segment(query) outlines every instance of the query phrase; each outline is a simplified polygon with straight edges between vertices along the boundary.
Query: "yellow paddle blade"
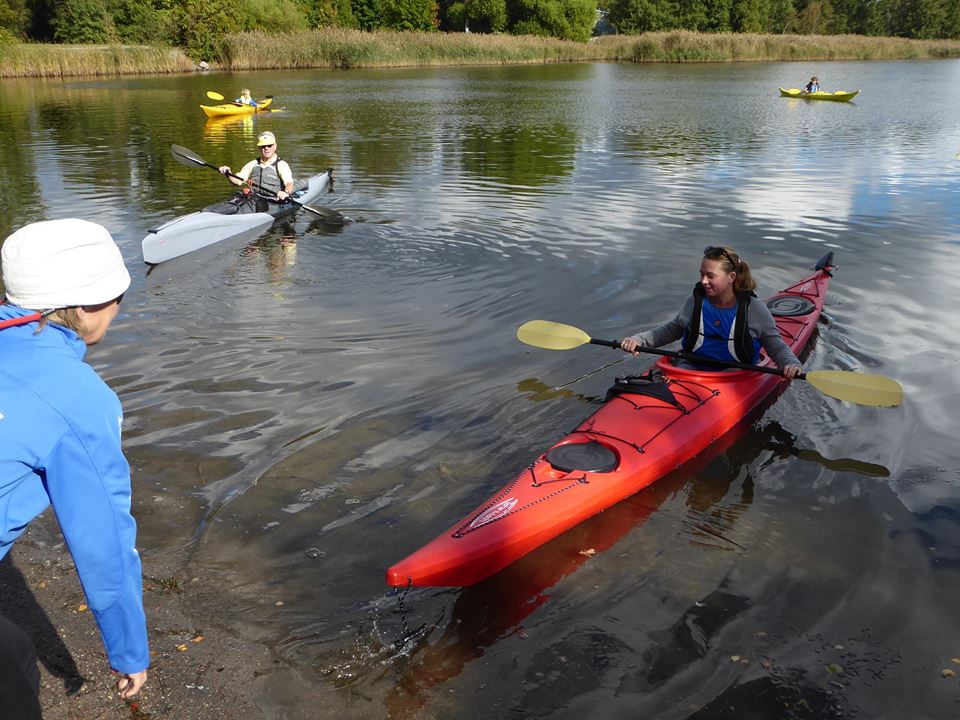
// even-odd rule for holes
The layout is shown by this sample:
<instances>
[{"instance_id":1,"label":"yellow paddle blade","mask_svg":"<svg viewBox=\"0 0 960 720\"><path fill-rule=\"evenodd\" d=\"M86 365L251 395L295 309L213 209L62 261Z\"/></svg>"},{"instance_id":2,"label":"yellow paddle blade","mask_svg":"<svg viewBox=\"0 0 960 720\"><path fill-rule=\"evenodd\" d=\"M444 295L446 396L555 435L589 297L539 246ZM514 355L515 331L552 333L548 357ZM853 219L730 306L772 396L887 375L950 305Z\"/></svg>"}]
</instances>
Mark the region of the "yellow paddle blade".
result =
<instances>
[{"instance_id":1,"label":"yellow paddle blade","mask_svg":"<svg viewBox=\"0 0 960 720\"><path fill-rule=\"evenodd\" d=\"M517 336L520 341L531 346L555 350L563 350L572 349L590 342L590 337L580 329L572 326L549 321L534 320L525 323L518 328Z\"/></svg>"},{"instance_id":2,"label":"yellow paddle blade","mask_svg":"<svg viewBox=\"0 0 960 720\"><path fill-rule=\"evenodd\" d=\"M212 91L207 91L206 95L211 99L215 100L220 101L224 100L225 98L222 94Z\"/></svg>"},{"instance_id":3,"label":"yellow paddle blade","mask_svg":"<svg viewBox=\"0 0 960 720\"><path fill-rule=\"evenodd\" d=\"M884 376L855 372L826 370L828 371L814 371L806 373L805 377L808 382L822 392L838 399L862 405L878 407L893 407L901 404L903 397L903 388L894 380Z\"/></svg>"}]
</instances>

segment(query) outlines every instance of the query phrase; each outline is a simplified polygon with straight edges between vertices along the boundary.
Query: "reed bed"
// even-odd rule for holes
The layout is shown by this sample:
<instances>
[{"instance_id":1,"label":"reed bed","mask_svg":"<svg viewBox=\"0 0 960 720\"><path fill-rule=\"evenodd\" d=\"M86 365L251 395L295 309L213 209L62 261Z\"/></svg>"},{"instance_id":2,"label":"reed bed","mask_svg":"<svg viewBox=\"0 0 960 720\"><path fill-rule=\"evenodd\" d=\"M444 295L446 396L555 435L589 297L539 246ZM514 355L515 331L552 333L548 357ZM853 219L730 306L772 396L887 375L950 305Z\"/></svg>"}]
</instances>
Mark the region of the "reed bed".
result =
<instances>
[{"instance_id":1,"label":"reed bed","mask_svg":"<svg viewBox=\"0 0 960 720\"><path fill-rule=\"evenodd\" d=\"M0 44L0 77L56 77L79 76L107 76L161 73L180 73L194 71L195 65L182 50L163 46L69 45L25 43Z\"/></svg>"},{"instance_id":2,"label":"reed bed","mask_svg":"<svg viewBox=\"0 0 960 720\"><path fill-rule=\"evenodd\" d=\"M633 37L631 47L620 59L638 62L707 62L774 61L867 60L880 60L960 57L960 40L914 40L902 38L849 35L773 35L725 33L721 34L705 34L686 31L658 32ZM617 45L626 38L619 36L599 39L597 43Z\"/></svg>"},{"instance_id":3,"label":"reed bed","mask_svg":"<svg viewBox=\"0 0 960 720\"><path fill-rule=\"evenodd\" d=\"M224 66L232 70L310 68L319 67L342 68L480 64L510 64L590 61L677 62L793 61L798 60L862 60L960 57L960 41L927 41L847 35L825 36L739 34L705 34L687 31L675 31L629 36L605 36L585 44L542 37L453 33L369 32L335 28L278 35L252 32L227 36Z\"/></svg>"},{"instance_id":4,"label":"reed bed","mask_svg":"<svg viewBox=\"0 0 960 720\"><path fill-rule=\"evenodd\" d=\"M534 64L591 61L657 62L682 63L703 62L920 59L960 57L960 40L912 40L899 38L840 35L823 36L809 35L709 34L686 31L674 31L628 36L605 36L586 43L531 36L376 31L368 32L338 28L271 35L257 31L226 36L225 57L214 66L228 70L387 67L495 64ZM87 46L0 42L0 77L114 76L132 74L191 72L196 66L181 49L158 46Z\"/></svg>"},{"instance_id":5,"label":"reed bed","mask_svg":"<svg viewBox=\"0 0 960 720\"><path fill-rule=\"evenodd\" d=\"M274 35L255 31L227 36L224 65L231 70L332 67L337 68L421 66L436 65L546 63L605 59L604 52L593 43L584 44L543 37L475 34L374 31L370 32L338 28Z\"/></svg>"}]
</instances>

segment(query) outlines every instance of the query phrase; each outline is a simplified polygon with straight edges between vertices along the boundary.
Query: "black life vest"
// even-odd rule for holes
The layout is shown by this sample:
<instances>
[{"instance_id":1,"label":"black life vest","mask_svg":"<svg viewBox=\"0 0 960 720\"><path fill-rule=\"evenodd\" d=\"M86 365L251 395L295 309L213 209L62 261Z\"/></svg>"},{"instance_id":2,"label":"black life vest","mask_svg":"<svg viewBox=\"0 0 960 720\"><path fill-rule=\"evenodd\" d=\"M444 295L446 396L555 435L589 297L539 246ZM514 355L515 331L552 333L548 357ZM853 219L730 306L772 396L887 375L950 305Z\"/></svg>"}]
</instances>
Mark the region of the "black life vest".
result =
<instances>
[{"instance_id":1,"label":"black life vest","mask_svg":"<svg viewBox=\"0 0 960 720\"><path fill-rule=\"evenodd\" d=\"M751 299L757 295L750 291L739 291L737 295L737 310L734 322L733 337L735 354L740 363L753 364L755 357L755 345L749 332L748 317L748 309ZM702 308L705 295L702 285L698 282L693 289L694 302L690 320L683 341L682 351L689 353L693 351L697 344L698 338L703 335Z\"/></svg>"}]
</instances>

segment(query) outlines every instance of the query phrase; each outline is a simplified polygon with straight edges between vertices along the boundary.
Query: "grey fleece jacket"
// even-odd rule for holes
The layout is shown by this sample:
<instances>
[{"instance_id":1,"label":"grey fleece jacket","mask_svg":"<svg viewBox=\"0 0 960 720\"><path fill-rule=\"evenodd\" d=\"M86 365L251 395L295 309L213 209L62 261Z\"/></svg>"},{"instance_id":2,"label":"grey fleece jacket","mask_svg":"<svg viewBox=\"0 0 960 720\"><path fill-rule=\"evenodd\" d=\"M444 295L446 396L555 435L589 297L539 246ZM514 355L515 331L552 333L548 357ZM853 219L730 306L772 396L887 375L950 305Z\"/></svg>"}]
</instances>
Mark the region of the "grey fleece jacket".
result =
<instances>
[{"instance_id":1,"label":"grey fleece jacket","mask_svg":"<svg viewBox=\"0 0 960 720\"><path fill-rule=\"evenodd\" d=\"M751 337L758 340L765 351L781 370L788 365L803 366L783 340L777 329L774 319L764 302L753 296L748 307L748 329ZM694 299L691 293L677 315L669 321L656 327L632 336L640 344L647 347L660 347L682 338L688 325L693 309Z\"/></svg>"}]
</instances>

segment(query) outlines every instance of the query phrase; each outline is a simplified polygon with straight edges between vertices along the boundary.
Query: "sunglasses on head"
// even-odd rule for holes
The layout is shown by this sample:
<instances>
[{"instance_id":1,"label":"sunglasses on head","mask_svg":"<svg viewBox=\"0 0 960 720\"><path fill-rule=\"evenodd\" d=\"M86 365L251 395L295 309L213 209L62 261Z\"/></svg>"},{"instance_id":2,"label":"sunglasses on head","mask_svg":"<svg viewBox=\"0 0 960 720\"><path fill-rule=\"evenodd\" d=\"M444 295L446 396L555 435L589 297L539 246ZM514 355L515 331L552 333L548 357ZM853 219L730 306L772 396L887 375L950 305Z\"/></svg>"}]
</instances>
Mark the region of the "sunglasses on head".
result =
<instances>
[{"instance_id":1,"label":"sunglasses on head","mask_svg":"<svg viewBox=\"0 0 960 720\"><path fill-rule=\"evenodd\" d=\"M704 256L713 259L720 259L720 255L724 257L732 264L735 269L739 270L740 266L740 261L734 259L732 255L723 247L707 246L703 252Z\"/></svg>"}]
</instances>

